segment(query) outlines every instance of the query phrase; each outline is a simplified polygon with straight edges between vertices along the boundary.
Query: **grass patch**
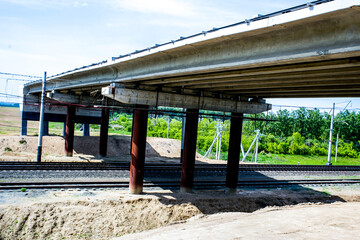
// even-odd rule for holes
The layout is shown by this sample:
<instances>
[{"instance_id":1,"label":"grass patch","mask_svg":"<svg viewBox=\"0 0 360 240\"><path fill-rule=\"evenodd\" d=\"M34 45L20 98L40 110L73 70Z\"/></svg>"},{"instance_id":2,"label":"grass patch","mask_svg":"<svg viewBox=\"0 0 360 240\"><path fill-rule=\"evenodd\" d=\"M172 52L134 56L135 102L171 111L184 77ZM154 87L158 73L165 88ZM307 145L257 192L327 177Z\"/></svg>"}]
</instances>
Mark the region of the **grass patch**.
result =
<instances>
[{"instance_id":1,"label":"grass patch","mask_svg":"<svg viewBox=\"0 0 360 240\"><path fill-rule=\"evenodd\" d=\"M258 154L258 158L257 161L258 163L267 164L285 164L298 165L296 164L305 165L325 165L327 162L327 156L300 155L280 154L273 154L267 153L269 154ZM332 157L331 161L333 165L360 165L360 160L355 158L343 157L338 157L336 163L334 157ZM250 162L252 158L253 157L250 153L245 162Z\"/></svg>"},{"instance_id":2,"label":"grass patch","mask_svg":"<svg viewBox=\"0 0 360 240\"><path fill-rule=\"evenodd\" d=\"M6 152L12 152L13 150L9 147L5 147L4 150Z\"/></svg>"}]
</instances>

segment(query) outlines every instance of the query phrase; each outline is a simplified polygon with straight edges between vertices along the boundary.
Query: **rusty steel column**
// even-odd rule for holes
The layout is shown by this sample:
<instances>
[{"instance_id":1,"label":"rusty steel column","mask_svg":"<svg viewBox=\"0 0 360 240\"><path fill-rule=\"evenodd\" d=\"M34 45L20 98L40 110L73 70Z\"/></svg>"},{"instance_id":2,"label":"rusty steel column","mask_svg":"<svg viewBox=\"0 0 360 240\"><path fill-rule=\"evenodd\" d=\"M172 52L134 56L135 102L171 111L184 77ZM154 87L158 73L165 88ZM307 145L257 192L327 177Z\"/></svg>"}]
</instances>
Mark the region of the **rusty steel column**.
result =
<instances>
[{"instance_id":1,"label":"rusty steel column","mask_svg":"<svg viewBox=\"0 0 360 240\"><path fill-rule=\"evenodd\" d=\"M48 136L49 134L49 122L48 121L44 121L43 136Z\"/></svg>"},{"instance_id":2,"label":"rusty steel column","mask_svg":"<svg viewBox=\"0 0 360 240\"><path fill-rule=\"evenodd\" d=\"M103 108L101 114L101 119L100 134L99 149L99 153L101 157L106 157L107 155L107 150L108 136L109 118L109 108Z\"/></svg>"},{"instance_id":3,"label":"rusty steel column","mask_svg":"<svg viewBox=\"0 0 360 240\"><path fill-rule=\"evenodd\" d=\"M229 145L228 156L227 167L226 184L226 188L227 186L229 192L236 192L238 181L239 166L240 154L241 134L242 135L243 114L241 113L232 113L231 118L230 134Z\"/></svg>"},{"instance_id":4,"label":"rusty steel column","mask_svg":"<svg viewBox=\"0 0 360 240\"><path fill-rule=\"evenodd\" d=\"M130 177L129 186L130 193L134 194L138 194L142 193L143 189L144 167L145 160L146 142L147 129L148 113L147 106L138 106L142 109L134 109L133 116L133 127L132 131L131 152Z\"/></svg>"},{"instance_id":5,"label":"rusty steel column","mask_svg":"<svg viewBox=\"0 0 360 240\"><path fill-rule=\"evenodd\" d=\"M67 113L65 131L65 155L70 157L73 156L73 152L74 136L74 125L75 113L76 107L71 105L69 105L67 109Z\"/></svg>"},{"instance_id":6,"label":"rusty steel column","mask_svg":"<svg viewBox=\"0 0 360 240\"><path fill-rule=\"evenodd\" d=\"M90 136L90 124L83 124L83 136Z\"/></svg>"},{"instance_id":7,"label":"rusty steel column","mask_svg":"<svg viewBox=\"0 0 360 240\"><path fill-rule=\"evenodd\" d=\"M199 109L187 109L186 112L185 133L184 140L184 144L182 158L181 182L181 189L180 187L181 192L192 192L194 177L194 172L196 152L196 146L197 136Z\"/></svg>"}]
</instances>

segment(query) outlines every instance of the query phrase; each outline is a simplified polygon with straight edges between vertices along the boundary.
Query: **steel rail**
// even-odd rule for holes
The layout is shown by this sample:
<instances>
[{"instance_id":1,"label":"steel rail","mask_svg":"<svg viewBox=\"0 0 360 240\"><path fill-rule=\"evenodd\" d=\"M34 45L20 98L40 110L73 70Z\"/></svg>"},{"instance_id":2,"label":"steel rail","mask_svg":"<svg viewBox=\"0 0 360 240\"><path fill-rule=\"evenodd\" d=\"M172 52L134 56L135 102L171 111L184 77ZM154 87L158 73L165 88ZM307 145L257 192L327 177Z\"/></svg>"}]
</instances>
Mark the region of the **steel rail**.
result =
<instances>
[{"instance_id":1,"label":"steel rail","mask_svg":"<svg viewBox=\"0 0 360 240\"><path fill-rule=\"evenodd\" d=\"M19 190L23 188L30 189L77 189L92 188L96 189L101 188L128 188L129 186L128 181L108 181L104 182L96 181L91 182L7 182L0 182L0 190ZM265 188L270 188L282 186L311 185L319 185L360 184L360 179L347 179L343 180L333 179L307 179L305 180L264 180L242 181L238 181L238 187L240 188L244 187ZM215 181L194 181L194 189L208 189L225 186L225 181L221 180ZM180 187L180 181L154 181L150 182L144 182L144 187L148 188L153 187L171 188Z\"/></svg>"},{"instance_id":2,"label":"steel rail","mask_svg":"<svg viewBox=\"0 0 360 240\"><path fill-rule=\"evenodd\" d=\"M55 162L43 162L39 163L35 162L0 162L0 170L69 170L129 170L129 162L119 162L97 163L93 163ZM332 165L333 166L317 165L289 165L267 164L240 164L239 169L241 171L311 171L340 171L338 172L347 171L360 171L360 166ZM181 164L148 163L145 166L145 170L156 171L181 171ZM195 164L195 170L200 171L226 171L226 164Z\"/></svg>"}]
</instances>

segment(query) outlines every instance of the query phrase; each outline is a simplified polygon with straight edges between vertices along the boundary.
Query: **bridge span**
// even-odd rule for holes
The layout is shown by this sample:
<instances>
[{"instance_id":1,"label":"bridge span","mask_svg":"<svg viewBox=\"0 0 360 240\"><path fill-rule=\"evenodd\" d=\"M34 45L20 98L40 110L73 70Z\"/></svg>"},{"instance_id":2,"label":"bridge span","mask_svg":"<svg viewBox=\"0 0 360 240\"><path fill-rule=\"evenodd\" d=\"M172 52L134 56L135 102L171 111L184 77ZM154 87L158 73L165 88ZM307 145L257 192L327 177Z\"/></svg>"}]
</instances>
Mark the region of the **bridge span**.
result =
<instances>
[{"instance_id":1,"label":"bridge span","mask_svg":"<svg viewBox=\"0 0 360 240\"><path fill-rule=\"evenodd\" d=\"M271 109L271 105L266 103L267 98L353 97L360 97L360 0L319 0L266 15L262 15L227 26L213 29L127 54L58 74L47 79L47 104L45 112L45 120L66 122L66 154L71 157L74 122L101 124L100 154L106 157L107 127L110 107L134 109L130 189L134 194L142 191L144 160L148 111L161 106L176 107L186 109L186 119L183 154L181 187L183 191L191 191L193 178L197 130L197 121L200 110L231 112L231 123L226 187L232 190L236 189L238 172L243 114L264 112ZM39 108L41 88L41 80L24 85L22 107L22 134L26 134L26 120L39 120Z\"/></svg>"}]
</instances>

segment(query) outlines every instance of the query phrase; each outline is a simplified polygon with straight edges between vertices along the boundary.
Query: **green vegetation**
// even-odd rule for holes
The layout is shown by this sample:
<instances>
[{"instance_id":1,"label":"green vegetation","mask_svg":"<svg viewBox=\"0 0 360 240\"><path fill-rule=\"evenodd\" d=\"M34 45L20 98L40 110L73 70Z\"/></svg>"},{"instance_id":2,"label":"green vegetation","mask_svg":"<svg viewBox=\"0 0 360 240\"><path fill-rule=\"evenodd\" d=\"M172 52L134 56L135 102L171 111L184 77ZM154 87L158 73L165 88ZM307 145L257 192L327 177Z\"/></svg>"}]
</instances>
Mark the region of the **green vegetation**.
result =
<instances>
[{"instance_id":1,"label":"green vegetation","mask_svg":"<svg viewBox=\"0 0 360 240\"><path fill-rule=\"evenodd\" d=\"M27 189L25 188L21 188L20 191L22 192L26 192Z\"/></svg>"},{"instance_id":2,"label":"green vegetation","mask_svg":"<svg viewBox=\"0 0 360 240\"><path fill-rule=\"evenodd\" d=\"M6 152L12 152L12 149L9 147L5 147L4 150Z\"/></svg>"},{"instance_id":3,"label":"green vegetation","mask_svg":"<svg viewBox=\"0 0 360 240\"><path fill-rule=\"evenodd\" d=\"M276 121L244 121L243 128L242 142L245 150L248 149L256 134L254 130L259 129L262 136L259 143L259 151L258 162L263 163L270 163L297 164L300 160L300 164L321 164L325 163L327 154L330 122L331 116L327 113L323 113L316 109L312 110L301 108L295 111L281 110L275 113L251 115L246 115L246 117L266 118ZM356 159L360 157L360 113L344 111L336 115L334 125L334 143L332 153L333 157L335 154L335 146L336 136L339 132L338 160L336 164L348 164L359 165L360 161ZM198 152L204 155L214 139L218 122L222 122L224 131L222 136L221 155L221 159L226 160L228 148L230 121L228 115L224 118L220 117L206 118L199 119L197 144ZM152 137L167 137L180 140L182 128L182 119L180 115L169 116L153 115L149 114L147 136ZM110 114L109 129L109 135L131 135L132 127L132 112L123 112L119 113L114 111ZM19 110L16 108L0 108L1 112L0 121L8 121L10 122L0 129L0 134L18 133L20 128L20 122L15 120L19 119ZM62 135L63 127L63 123L59 123L49 122L50 134ZM37 134L38 123L29 121L28 129L30 135ZM92 136L99 135L100 126L93 124L90 127ZM82 135L82 124L75 124L75 135ZM209 156L210 158L215 155L215 146ZM249 155L246 161L251 161L251 154ZM4 151L13 151L9 148L5 148ZM22 145L26 142L18 142Z\"/></svg>"},{"instance_id":4,"label":"green vegetation","mask_svg":"<svg viewBox=\"0 0 360 240\"><path fill-rule=\"evenodd\" d=\"M322 113L317 109L312 110L301 108L295 111L279 110L276 114L272 113L268 115L263 114L251 115L247 115L247 117L265 118L275 120L271 122L267 121L244 121L242 141L244 148L248 149L256 134L254 130L259 129L263 135L259 143L259 151L258 162L262 163L305 164L325 164L327 156L329 129L331 116L327 113ZM358 165L359 161L356 158L360 157L360 115L353 112L345 111L340 113L335 117L334 130L334 142L338 132L340 137L339 142L337 164L348 165ZM230 120L221 118L203 118L199 120L197 144L198 152L204 155L211 144L216 133L216 126L220 120L223 125L224 130L222 138L221 153L222 159L226 159L227 155L229 138ZM155 116L150 116L148 120L148 129L147 136L154 137L167 137L175 139L181 139L182 122L180 117L176 116L163 116L155 118ZM132 115L128 113L120 113L112 112L110 119L110 133L117 134L125 134L130 135L132 127ZM335 147L333 147L332 155L335 155ZM247 161L251 161L251 155L247 157ZM99 125L92 125L93 128L99 128ZM214 155L215 149L213 147L212 154ZM167 131L169 124L169 131Z\"/></svg>"},{"instance_id":5,"label":"green vegetation","mask_svg":"<svg viewBox=\"0 0 360 240\"><path fill-rule=\"evenodd\" d=\"M288 164L315 165L324 165L327 161L327 156L309 155L301 155L281 154L277 154L261 152L258 156L257 162L259 163L270 164ZM337 160L335 164L334 159L334 157L332 160L333 164L338 165L358 165L360 164L360 160L355 158L345 157L337 157ZM251 161L252 155L251 155L247 157L247 161Z\"/></svg>"}]
</instances>

